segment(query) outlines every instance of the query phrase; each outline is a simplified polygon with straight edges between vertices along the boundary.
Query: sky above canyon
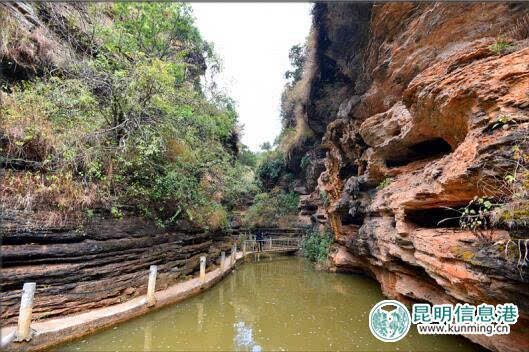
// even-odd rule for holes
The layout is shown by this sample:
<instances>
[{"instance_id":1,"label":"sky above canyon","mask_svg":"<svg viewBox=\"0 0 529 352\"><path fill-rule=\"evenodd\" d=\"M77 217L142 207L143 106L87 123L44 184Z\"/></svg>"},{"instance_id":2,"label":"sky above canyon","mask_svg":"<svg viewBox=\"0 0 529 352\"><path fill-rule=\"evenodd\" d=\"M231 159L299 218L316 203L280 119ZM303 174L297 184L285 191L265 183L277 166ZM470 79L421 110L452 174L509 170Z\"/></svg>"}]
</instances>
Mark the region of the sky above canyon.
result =
<instances>
[{"instance_id":1,"label":"sky above canyon","mask_svg":"<svg viewBox=\"0 0 529 352\"><path fill-rule=\"evenodd\" d=\"M288 56L289 49L294 45L304 42L309 33L311 22L311 4L307 3L192 3L197 25L205 39L214 43L217 54L222 58L223 71L218 78L220 83L237 102L239 120L244 126L243 143L249 146L251 150L257 151L262 143L266 141L272 143L279 133L281 127L279 114L280 98L285 82L284 73L290 66Z\"/></svg>"}]
</instances>

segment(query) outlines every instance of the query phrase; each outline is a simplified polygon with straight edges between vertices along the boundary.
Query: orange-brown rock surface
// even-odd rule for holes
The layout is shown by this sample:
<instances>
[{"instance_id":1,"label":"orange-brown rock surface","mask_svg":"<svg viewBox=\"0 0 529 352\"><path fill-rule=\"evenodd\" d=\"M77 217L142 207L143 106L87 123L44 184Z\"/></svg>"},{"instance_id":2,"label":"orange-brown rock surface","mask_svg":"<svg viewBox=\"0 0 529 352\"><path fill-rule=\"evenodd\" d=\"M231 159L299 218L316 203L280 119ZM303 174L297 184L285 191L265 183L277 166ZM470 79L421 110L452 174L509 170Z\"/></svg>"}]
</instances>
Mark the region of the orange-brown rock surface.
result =
<instances>
[{"instance_id":1,"label":"orange-brown rock surface","mask_svg":"<svg viewBox=\"0 0 529 352\"><path fill-rule=\"evenodd\" d=\"M511 235L507 229L492 229L481 235L461 229L452 209L462 207L475 197L494 193L494 180L502 178L509 166L501 163L529 132L529 39L518 25L529 12L527 5L500 3L434 4L387 3L383 4L320 4L315 6L313 30L319 35L314 58L318 67L307 109L308 124L316 131L321 130L321 145L327 152L324 162L327 169L319 175L318 187L312 194L302 196L302 216L311 216L314 224L328 223L336 239L329 261L333 271L367 272L378 280L387 296L408 302L454 303L459 302L497 304L511 301L520 308L520 319L509 335L489 337L482 335L466 336L488 349L502 351L529 351L529 271L518 258L525 256L524 242L516 241L505 251ZM498 39L509 43L504 50L495 50ZM498 121L510 121L502 128L496 128ZM321 202L320 192L324 192L329 201ZM520 237L529 238L529 229Z\"/></svg>"}]
</instances>

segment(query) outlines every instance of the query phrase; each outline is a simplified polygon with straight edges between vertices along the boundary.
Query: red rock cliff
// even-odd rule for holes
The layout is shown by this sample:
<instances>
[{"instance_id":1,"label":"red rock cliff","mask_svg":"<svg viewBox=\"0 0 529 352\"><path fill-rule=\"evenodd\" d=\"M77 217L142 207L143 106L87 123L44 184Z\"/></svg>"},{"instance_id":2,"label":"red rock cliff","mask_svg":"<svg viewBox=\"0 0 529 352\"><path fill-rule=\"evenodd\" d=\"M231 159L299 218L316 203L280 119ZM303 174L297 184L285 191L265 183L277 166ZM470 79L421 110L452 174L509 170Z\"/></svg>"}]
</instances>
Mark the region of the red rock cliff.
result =
<instances>
[{"instance_id":1,"label":"red rock cliff","mask_svg":"<svg viewBox=\"0 0 529 352\"><path fill-rule=\"evenodd\" d=\"M310 149L324 149L324 172L307 173L309 179L318 177L318 187L313 191L308 187L301 201L302 215L320 224L327 224L335 235L335 244L329 259L332 270L367 272L378 280L387 296L408 302L421 301L444 303L467 302L473 304L515 302L520 308L520 319L508 336L467 336L472 340L492 350L507 351L529 351L529 271L523 261L529 231L520 231L517 239L506 229L489 229L485 235L461 228L458 221L446 220L454 215L447 208L465 207L474 197L495 193L491 180L504 177L505 166L500 163L516 143L523 143L529 127L529 51L527 35L528 5L499 3L437 4L388 3L384 4L319 4L315 6L313 31L318 39L310 55L316 65L309 98L305 103L308 123L320 139L313 145L302 146L313 159L313 166L321 162ZM496 50L499 36L508 43L506 50ZM495 128L505 120L512 121L503 128ZM324 191L329 201L323 202L319 197Z\"/></svg>"}]
</instances>

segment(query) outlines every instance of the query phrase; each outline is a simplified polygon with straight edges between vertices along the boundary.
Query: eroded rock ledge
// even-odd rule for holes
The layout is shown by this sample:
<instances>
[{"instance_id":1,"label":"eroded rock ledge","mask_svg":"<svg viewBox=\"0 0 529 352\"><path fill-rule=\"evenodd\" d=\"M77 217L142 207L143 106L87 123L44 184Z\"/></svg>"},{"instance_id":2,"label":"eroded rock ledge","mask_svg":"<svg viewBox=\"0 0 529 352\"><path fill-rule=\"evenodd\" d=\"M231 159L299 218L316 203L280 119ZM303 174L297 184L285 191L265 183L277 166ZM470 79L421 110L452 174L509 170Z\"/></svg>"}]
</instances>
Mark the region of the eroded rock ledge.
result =
<instances>
[{"instance_id":1,"label":"eroded rock ledge","mask_svg":"<svg viewBox=\"0 0 529 352\"><path fill-rule=\"evenodd\" d=\"M162 230L150 222L134 217L127 217L121 220L108 216L97 215L88 223L81 227L74 222L64 222L59 226L49 226L46 214L3 211L0 230L2 238L2 320L4 324L16 323L20 301L21 288L24 282L37 282L34 311L37 320L76 313L123 302L146 293L149 265L158 265L157 289L163 289L198 272L200 255L206 255L208 270L215 268L221 251L230 252L232 236L221 233L200 232L191 228L170 229Z\"/></svg>"},{"instance_id":2,"label":"eroded rock ledge","mask_svg":"<svg viewBox=\"0 0 529 352\"><path fill-rule=\"evenodd\" d=\"M335 235L335 244L329 260L333 271L363 271L377 278L387 296L410 302L452 303L465 302L473 304L515 302L520 308L520 319L509 336L467 336L472 340L492 350L507 351L529 351L529 270L518 265L519 255L525 256L524 242L509 242L511 235L506 229L487 230L485 241L474 233L460 229L458 221L442 221L455 215L446 207L456 208L464 206L474 197L488 193L482 182L503 177L506 167L502 162L512 150L512 146L529 134L529 39L517 36L515 24L529 14L527 4L481 3L464 4L442 3L430 4L392 3L372 4L316 4L314 31L319 32L316 79L311 89L311 109L308 114L309 126L325 127L320 144L327 152L324 159L313 160L313 164L324 162L326 170L319 174L318 187L314 192L302 196L300 215L316 224L329 226ZM511 42L508 50L500 53L491 49L500 35ZM513 123L503 128L493 128L505 115ZM350 20L335 14L354 13Z\"/></svg>"}]
</instances>

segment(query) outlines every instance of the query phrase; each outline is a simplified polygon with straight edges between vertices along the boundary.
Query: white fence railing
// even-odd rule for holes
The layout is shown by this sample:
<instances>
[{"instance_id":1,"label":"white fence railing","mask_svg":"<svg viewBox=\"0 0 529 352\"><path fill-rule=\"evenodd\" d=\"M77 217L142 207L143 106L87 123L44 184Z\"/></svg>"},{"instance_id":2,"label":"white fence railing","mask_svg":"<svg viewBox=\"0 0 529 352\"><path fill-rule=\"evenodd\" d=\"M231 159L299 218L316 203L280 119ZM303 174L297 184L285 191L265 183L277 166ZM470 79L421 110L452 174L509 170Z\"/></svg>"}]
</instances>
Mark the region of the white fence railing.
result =
<instances>
[{"instance_id":1,"label":"white fence railing","mask_svg":"<svg viewBox=\"0 0 529 352\"><path fill-rule=\"evenodd\" d=\"M294 251L299 249L301 243L299 238L268 238L261 241L253 240L247 240L243 242L243 252L246 253L257 252L262 251L271 252Z\"/></svg>"}]
</instances>

